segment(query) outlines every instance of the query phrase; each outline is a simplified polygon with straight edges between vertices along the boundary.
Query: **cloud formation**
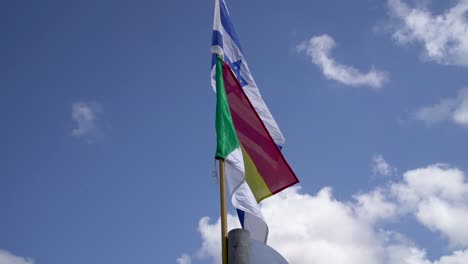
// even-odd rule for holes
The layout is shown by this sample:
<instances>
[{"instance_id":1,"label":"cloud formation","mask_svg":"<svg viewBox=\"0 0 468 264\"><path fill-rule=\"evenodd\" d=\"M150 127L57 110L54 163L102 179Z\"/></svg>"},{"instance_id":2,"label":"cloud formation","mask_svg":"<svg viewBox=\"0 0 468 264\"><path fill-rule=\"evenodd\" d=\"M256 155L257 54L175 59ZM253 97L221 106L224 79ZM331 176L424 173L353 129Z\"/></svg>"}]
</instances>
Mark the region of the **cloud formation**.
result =
<instances>
[{"instance_id":1,"label":"cloud formation","mask_svg":"<svg viewBox=\"0 0 468 264\"><path fill-rule=\"evenodd\" d=\"M384 220L394 218L396 215L397 217L398 209L397 205L389 200L387 196L386 191L379 188L368 193L354 195L353 197L355 201L352 206L357 218L361 221L371 224L375 223L380 220Z\"/></svg>"},{"instance_id":2,"label":"cloud formation","mask_svg":"<svg viewBox=\"0 0 468 264\"><path fill-rule=\"evenodd\" d=\"M434 15L423 6L415 7L411 7L402 0L388 0L388 6L395 23L392 26L394 30L393 38L397 43L402 45L414 43L422 45L423 51L423 58L435 61L440 64L468 66L468 21L467 17L468 7L468 2L465 0L458 0L457 4L443 13L444 14Z\"/></svg>"},{"instance_id":3,"label":"cloud formation","mask_svg":"<svg viewBox=\"0 0 468 264\"><path fill-rule=\"evenodd\" d=\"M190 256L186 254L182 254L179 258L176 259L176 263L179 264L191 264L191 258Z\"/></svg>"},{"instance_id":4,"label":"cloud formation","mask_svg":"<svg viewBox=\"0 0 468 264\"><path fill-rule=\"evenodd\" d=\"M326 35L316 36L312 37L309 41L304 41L296 47L296 51L304 53L310 57L313 63L320 67L326 78L337 81L346 85L353 86L366 86L375 89L381 88L388 79L388 74L385 72L372 69L368 73L363 73L351 66L344 65L337 62L331 57L331 51L335 45L335 41L329 35L325 34Z\"/></svg>"},{"instance_id":5,"label":"cloud formation","mask_svg":"<svg viewBox=\"0 0 468 264\"><path fill-rule=\"evenodd\" d=\"M460 90L456 98L443 99L438 103L434 105L426 107L421 108L414 113L414 117L425 122L429 125L445 121L450 121L458 125L468 126L468 87Z\"/></svg>"},{"instance_id":6,"label":"cloud formation","mask_svg":"<svg viewBox=\"0 0 468 264\"><path fill-rule=\"evenodd\" d=\"M72 130L72 135L79 137L85 137L89 136L93 137L98 135L102 132L98 123L99 117L101 113L101 108L100 104L96 103L88 102L77 102L72 104L72 118L76 123L77 127Z\"/></svg>"},{"instance_id":7,"label":"cloud formation","mask_svg":"<svg viewBox=\"0 0 468 264\"><path fill-rule=\"evenodd\" d=\"M325 187L316 194L312 195L302 193L299 187L292 187L262 202L262 210L270 228L269 244L284 256L290 263L301 264L311 263L324 264L358 263L363 264L466 264L468 257L468 235L464 223L468 216L468 184L461 170L441 164L434 164L426 167L407 171L399 181L381 186L367 193L358 194L348 201L340 201L334 198L331 188ZM433 261L429 260L424 249L419 247L403 234L389 228L382 228L382 224L389 226L405 215L413 216L418 223L427 228L428 233L439 234L448 241L452 252ZM195 258L211 259L212 263L219 263L220 245L219 233L220 222L211 223L208 218L202 218L198 226L202 240L202 245ZM230 215L230 222L235 221L235 217Z\"/></svg>"},{"instance_id":8,"label":"cloud formation","mask_svg":"<svg viewBox=\"0 0 468 264\"><path fill-rule=\"evenodd\" d=\"M388 176L394 175L396 172L396 168L392 167L384 158L381 154L378 154L373 156L372 161L372 171L375 175Z\"/></svg>"},{"instance_id":9,"label":"cloud formation","mask_svg":"<svg viewBox=\"0 0 468 264\"><path fill-rule=\"evenodd\" d=\"M25 258L16 256L9 252L4 250L0 249L0 264L34 264L34 260L33 260L29 258Z\"/></svg>"},{"instance_id":10,"label":"cloud formation","mask_svg":"<svg viewBox=\"0 0 468 264\"><path fill-rule=\"evenodd\" d=\"M210 222L210 217L204 217L200 219L198 226L198 230L200 233L203 242L200 249L196 253L195 257L201 259L211 258L213 261L213 263L221 263L221 256L220 252L221 238L220 240L221 235L220 230L221 222L219 218L216 223L212 224ZM240 228L240 225L237 216L229 214L227 218L228 230L236 228Z\"/></svg>"},{"instance_id":11,"label":"cloud formation","mask_svg":"<svg viewBox=\"0 0 468 264\"><path fill-rule=\"evenodd\" d=\"M468 184L465 180L464 173L458 169L449 167L443 164L436 164L427 167L413 170L404 173L402 182L391 185L391 190L398 200L401 209L413 214L419 222L430 230L439 233L447 238L451 245L455 247L463 247L468 248L468 230L466 227L466 219L468 219Z\"/></svg>"}]
</instances>

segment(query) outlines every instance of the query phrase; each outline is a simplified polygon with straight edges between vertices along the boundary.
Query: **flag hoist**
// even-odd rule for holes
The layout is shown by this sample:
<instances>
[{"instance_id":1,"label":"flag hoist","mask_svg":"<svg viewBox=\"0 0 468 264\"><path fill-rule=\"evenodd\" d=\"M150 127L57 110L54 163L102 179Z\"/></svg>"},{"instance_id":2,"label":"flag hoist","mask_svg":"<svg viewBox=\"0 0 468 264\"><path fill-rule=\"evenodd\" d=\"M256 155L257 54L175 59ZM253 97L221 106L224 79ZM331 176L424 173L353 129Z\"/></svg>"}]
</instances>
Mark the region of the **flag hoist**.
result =
<instances>
[{"instance_id":1,"label":"flag hoist","mask_svg":"<svg viewBox=\"0 0 468 264\"><path fill-rule=\"evenodd\" d=\"M262 214L258 202L298 182L294 173L282 155L281 150L285 140L276 122L262 98L258 88L251 74L241 48L238 38L231 21L225 2L221 0L215 0L215 7L212 46L212 66L211 73L212 85L216 92L216 121L217 143L216 157L219 161L220 171L221 219L223 260L225 264L227 260L227 213L225 199L225 181L233 205L236 209L242 227L250 231L251 238L266 244L268 233L268 227Z\"/></svg>"}]
</instances>

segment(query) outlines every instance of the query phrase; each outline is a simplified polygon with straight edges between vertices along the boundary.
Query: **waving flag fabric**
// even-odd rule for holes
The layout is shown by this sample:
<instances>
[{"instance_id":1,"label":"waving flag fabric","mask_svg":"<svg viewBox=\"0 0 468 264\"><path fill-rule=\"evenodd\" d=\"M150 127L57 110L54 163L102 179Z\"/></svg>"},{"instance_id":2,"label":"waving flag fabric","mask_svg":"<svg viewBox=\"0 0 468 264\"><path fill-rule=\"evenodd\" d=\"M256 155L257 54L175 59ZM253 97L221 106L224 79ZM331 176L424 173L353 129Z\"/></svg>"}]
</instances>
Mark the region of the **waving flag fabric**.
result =
<instances>
[{"instance_id":1,"label":"waving flag fabric","mask_svg":"<svg viewBox=\"0 0 468 264\"><path fill-rule=\"evenodd\" d=\"M260 201L298 182L297 178L285 160L280 151L285 141L281 132L261 96L259 90L252 77L232 24L224 1L216 0L212 48L212 84L217 92L217 122L218 144L217 158L222 158L226 160L226 177L233 205L238 209L239 218L243 227L249 230L253 239L265 242L267 237L268 229L258 205ZM220 129L218 123L221 117L218 113L226 113L230 121L223 121L223 125L232 121L234 134L238 143L229 143L230 147L222 156L219 152L220 146L229 141L219 137L228 138ZM221 92L226 95L225 107L229 109L229 113L220 111Z\"/></svg>"},{"instance_id":2,"label":"waving flag fabric","mask_svg":"<svg viewBox=\"0 0 468 264\"><path fill-rule=\"evenodd\" d=\"M242 152L233 121L230 108L226 94L226 89L224 83L223 73L227 67L223 67L223 61L218 55L215 67L217 100L216 111L216 121L217 145L216 158L225 160L225 166L226 180L228 184L228 189L231 194L231 199L234 206L240 211L244 213L241 221L244 227L248 226L252 237L263 242L266 242L268 231L267 226L256 201L250 188L245 180L245 169L243 156Z\"/></svg>"}]
</instances>

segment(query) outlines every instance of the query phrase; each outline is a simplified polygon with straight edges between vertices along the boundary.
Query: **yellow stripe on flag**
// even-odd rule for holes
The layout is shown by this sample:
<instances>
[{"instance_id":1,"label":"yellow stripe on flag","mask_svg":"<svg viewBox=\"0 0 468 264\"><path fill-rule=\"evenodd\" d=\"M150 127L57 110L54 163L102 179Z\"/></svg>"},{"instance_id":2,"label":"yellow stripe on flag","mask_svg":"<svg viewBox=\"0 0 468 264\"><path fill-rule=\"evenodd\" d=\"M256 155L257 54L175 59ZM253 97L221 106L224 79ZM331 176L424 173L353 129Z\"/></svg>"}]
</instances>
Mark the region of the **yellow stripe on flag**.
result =
<instances>
[{"instance_id":1,"label":"yellow stripe on flag","mask_svg":"<svg viewBox=\"0 0 468 264\"><path fill-rule=\"evenodd\" d=\"M253 193L257 202L259 202L264 199L270 197L272 193L258 171L254 163L249 155L245 149L241 146L243 156L245 171L246 181Z\"/></svg>"}]
</instances>

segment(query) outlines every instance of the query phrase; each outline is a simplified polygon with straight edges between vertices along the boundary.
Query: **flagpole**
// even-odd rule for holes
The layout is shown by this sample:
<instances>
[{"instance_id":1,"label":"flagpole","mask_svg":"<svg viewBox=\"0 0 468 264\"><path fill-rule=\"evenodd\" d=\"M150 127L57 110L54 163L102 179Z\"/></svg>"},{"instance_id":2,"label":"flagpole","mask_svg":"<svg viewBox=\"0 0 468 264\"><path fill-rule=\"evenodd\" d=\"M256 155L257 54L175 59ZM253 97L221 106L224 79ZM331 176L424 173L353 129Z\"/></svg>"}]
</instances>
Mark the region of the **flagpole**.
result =
<instances>
[{"instance_id":1,"label":"flagpole","mask_svg":"<svg viewBox=\"0 0 468 264\"><path fill-rule=\"evenodd\" d=\"M228 255L227 248L227 210L226 199L225 176L225 163L224 159L219 159L220 179L219 178L220 184L220 192L221 214L221 230L222 252L222 262L223 264L227 264L227 253Z\"/></svg>"}]
</instances>

